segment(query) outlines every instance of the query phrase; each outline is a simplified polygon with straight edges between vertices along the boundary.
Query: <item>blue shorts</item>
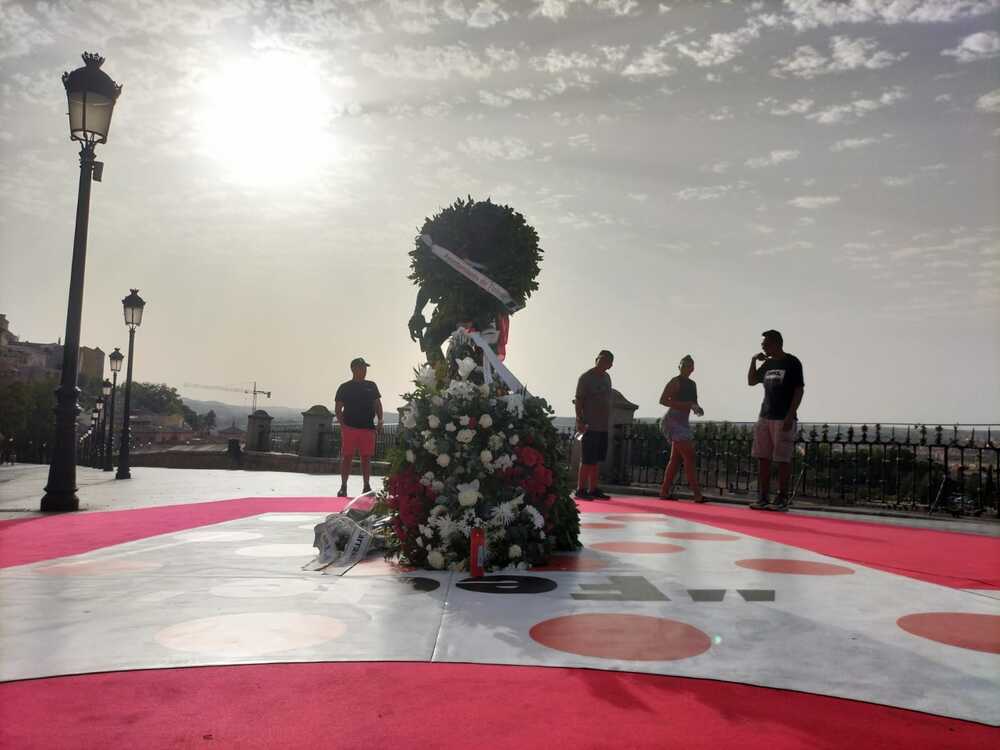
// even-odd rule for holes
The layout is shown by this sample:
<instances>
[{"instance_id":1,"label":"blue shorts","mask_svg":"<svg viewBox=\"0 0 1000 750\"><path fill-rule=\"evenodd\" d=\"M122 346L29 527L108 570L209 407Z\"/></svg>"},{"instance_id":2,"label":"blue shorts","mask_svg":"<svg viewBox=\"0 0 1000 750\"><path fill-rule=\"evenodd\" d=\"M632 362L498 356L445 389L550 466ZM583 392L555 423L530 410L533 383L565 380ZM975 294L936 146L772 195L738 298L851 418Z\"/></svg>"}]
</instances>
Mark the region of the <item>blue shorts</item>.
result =
<instances>
[{"instance_id":1,"label":"blue shorts","mask_svg":"<svg viewBox=\"0 0 1000 750\"><path fill-rule=\"evenodd\" d=\"M661 421L661 431L666 438L671 442L678 441L693 440L693 434L689 422L690 412L682 410L670 409L664 416Z\"/></svg>"}]
</instances>

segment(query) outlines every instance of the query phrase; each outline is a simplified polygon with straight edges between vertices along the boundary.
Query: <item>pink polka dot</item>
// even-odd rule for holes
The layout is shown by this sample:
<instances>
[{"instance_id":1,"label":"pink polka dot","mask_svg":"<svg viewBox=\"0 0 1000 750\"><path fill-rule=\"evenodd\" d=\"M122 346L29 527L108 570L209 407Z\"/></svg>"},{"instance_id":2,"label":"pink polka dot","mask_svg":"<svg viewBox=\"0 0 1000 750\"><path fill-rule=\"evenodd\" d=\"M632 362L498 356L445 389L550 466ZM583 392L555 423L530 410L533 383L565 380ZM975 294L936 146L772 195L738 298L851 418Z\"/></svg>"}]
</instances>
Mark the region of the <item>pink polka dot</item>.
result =
<instances>
[{"instance_id":1,"label":"pink polka dot","mask_svg":"<svg viewBox=\"0 0 1000 750\"><path fill-rule=\"evenodd\" d=\"M711 647L711 640L704 632L688 624L670 619L630 614L607 614L596 613L564 616L537 623L530 631L531 638L542 645L560 651L596 658L637 661L659 661L684 659L703 653Z\"/></svg>"},{"instance_id":2,"label":"pink polka dot","mask_svg":"<svg viewBox=\"0 0 1000 750\"><path fill-rule=\"evenodd\" d=\"M589 545L590 548L606 552L610 552L644 554L668 554L683 551L684 547L677 545L655 542L634 542L624 541L622 542L602 542Z\"/></svg>"},{"instance_id":3,"label":"pink polka dot","mask_svg":"<svg viewBox=\"0 0 1000 750\"><path fill-rule=\"evenodd\" d=\"M995 654L1000 654L1000 615L966 613L935 612L908 615L897 619L897 625L907 632L926 639L961 648Z\"/></svg>"},{"instance_id":4,"label":"pink polka dot","mask_svg":"<svg viewBox=\"0 0 1000 750\"><path fill-rule=\"evenodd\" d=\"M834 575L849 575L855 573L852 569L842 566L817 562L787 559L768 559L746 559L736 561L736 565L745 568L762 572L785 574L825 576Z\"/></svg>"}]
</instances>

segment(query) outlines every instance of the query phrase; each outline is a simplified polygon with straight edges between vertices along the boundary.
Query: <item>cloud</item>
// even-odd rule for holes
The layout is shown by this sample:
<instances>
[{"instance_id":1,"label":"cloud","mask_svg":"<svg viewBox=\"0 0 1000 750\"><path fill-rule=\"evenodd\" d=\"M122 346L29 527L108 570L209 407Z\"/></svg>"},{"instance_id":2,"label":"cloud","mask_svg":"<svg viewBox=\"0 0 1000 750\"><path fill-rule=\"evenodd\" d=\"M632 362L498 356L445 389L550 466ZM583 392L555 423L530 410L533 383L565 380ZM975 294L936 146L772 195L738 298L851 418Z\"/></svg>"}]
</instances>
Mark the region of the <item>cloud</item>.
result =
<instances>
[{"instance_id":1,"label":"cloud","mask_svg":"<svg viewBox=\"0 0 1000 750\"><path fill-rule=\"evenodd\" d=\"M556 49L548 50L544 57L534 57L529 60L529 64L534 68L539 71L555 74L573 70L590 69L598 67L599 63L597 58L582 52L576 52L564 53Z\"/></svg>"},{"instance_id":2,"label":"cloud","mask_svg":"<svg viewBox=\"0 0 1000 750\"><path fill-rule=\"evenodd\" d=\"M651 47L647 47L640 57L633 59L622 71L622 75L632 78L663 77L670 75L676 70L666 62L666 52Z\"/></svg>"},{"instance_id":3,"label":"cloud","mask_svg":"<svg viewBox=\"0 0 1000 750\"><path fill-rule=\"evenodd\" d=\"M882 177L881 180L882 184L889 188L905 187L911 185L916 177L910 175L905 177L898 177L892 176Z\"/></svg>"},{"instance_id":4,"label":"cloud","mask_svg":"<svg viewBox=\"0 0 1000 750\"><path fill-rule=\"evenodd\" d=\"M488 46L485 51L486 57L500 70L504 72L510 72L517 69L520 63L519 56L515 49L506 49L494 46Z\"/></svg>"},{"instance_id":5,"label":"cloud","mask_svg":"<svg viewBox=\"0 0 1000 750\"><path fill-rule=\"evenodd\" d=\"M637 0L534 0L536 6L530 16L543 16L552 21L559 21L567 17L571 6L581 4L596 8L616 16L625 16L639 10L639 4Z\"/></svg>"},{"instance_id":6,"label":"cloud","mask_svg":"<svg viewBox=\"0 0 1000 750\"><path fill-rule=\"evenodd\" d=\"M825 125L829 125L861 118L874 111L890 106L907 97L905 90L898 86L885 91L877 100L867 99L858 99L845 104L831 106L813 113L807 114L806 118Z\"/></svg>"},{"instance_id":7,"label":"cloud","mask_svg":"<svg viewBox=\"0 0 1000 750\"><path fill-rule=\"evenodd\" d=\"M880 139L873 137L867 137L863 138L852 138L839 140L829 147L832 152L841 152L847 150L854 150L863 148L878 143Z\"/></svg>"},{"instance_id":8,"label":"cloud","mask_svg":"<svg viewBox=\"0 0 1000 750\"><path fill-rule=\"evenodd\" d=\"M521 139L510 137L505 137L501 139L493 139L485 137L469 137L458 144L458 150L470 156L487 160L505 160L514 161L527 159L534 155L534 150Z\"/></svg>"},{"instance_id":9,"label":"cloud","mask_svg":"<svg viewBox=\"0 0 1000 750\"><path fill-rule=\"evenodd\" d=\"M629 193L628 196L629 198L638 202L644 202L648 200L649 196L647 193Z\"/></svg>"},{"instance_id":10,"label":"cloud","mask_svg":"<svg viewBox=\"0 0 1000 750\"><path fill-rule=\"evenodd\" d=\"M903 23L949 23L990 13L1000 7L1000 0L785 0L786 19L799 31L844 24L877 23L892 25Z\"/></svg>"},{"instance_id":11,"label":"cloud","mask_svg":"<svg viewBox=\"0 0 1000 750\"><path fill-rule=\"evenodd\" d=\"M830 205L836 204L841 200L839 196L800 196L788 201L788 205L804 209L815 209Z\"/></svg>"},{"instance_id":12,"label":"cloud","mask_svg":"<svg viewBox=\"0 0 1000 750\"><path fill-rule=\"evenodd\" d=\"M1000 113L1000 89L996 89L979 97L976 102L976 109L980 111L992 113Z\"/></svg>"},{"instance_id":13,"label":"cloud","mask_svg":"<svg viewBox=\"0 0 1000 750\"><path fill-rule=\"evenodd\" d=\"M727 172L730 165L729 161L720 161L704 165L701 169L701 171L709 172L717 174L723 174Z\"/></svg>"},{"instance_id":14,"label":"cloud","mask_svg":"<svg viewBox=\"0 0 1000 750\"><path fill-rule=\"evenodd\" d=\"M466 7L466 3L461 0L445 0L442 6L442 11L453 20L466 23L471 28L488 28L507 21L511 16L494 0L481 0L470 12Z\"/></svg>"},{"instance_id":15,"label":"cloud","mask_svg":"<svg viewBox=\"0 0 1000 750\"><path fill-rule=\"evenodd\" d=\"M781 78L796 77L809 80L819 76L845 72L861 68L872 70L885 68L907 57L907 52L895 54L879 49L875 40L863 38L853 40L844 36L834 36L830 41L831 56L827 57L819 53L812 46L799 46L791 56L779 59L770 72L772 76Z\"/></svg>"},{"instance_id":16,"label":"cloud","mask_svg":"<svg viewBox=\"0 0 1000 750\"><path fill-rule=\"evenodd\" d=\"M772 150L768 155L760 157L754 157L746 160L745 166L752 168L761 168L775 165L787 161L793 160L798 158L801 153L797 150Z\"/></svg>"},{"instance_id":17,"label":"cloud","mask_svg":"<svg viewBox=\"0 0 1000 750\"><path fill-rule=\"evenodd\" d=\"M512 103L512 99L505 96L499 95L488 91L480 90L479 95L480 102L488 106L499 108L506 108Z\"/></svg>"},{"instance_id":18,"label":"cloud","mask_svg":"<svg viewBox=\"0 0 1000 750\"><path fill-rule=\"evenodd\" d=\"M730 107L728 106L723 106L714 112L709 114L709 119L713 121L722 121L732 119L734 116Z\"/></svg>"},{"instance_id":19,"label":"cloud","mask_svg":"<svg viewBox=\"0 0 1000 750\"><path fill-rule=\"evenodd\" d=\"M466 46L457 44L441 47L429 46L421 49L402 46L395 46L392 53L362 53L361 63L388 78L397 78L423 80L445 80L454 75L477 80L491 76L493 70L491 66Z\"/></svg>"},{"instance_id":20,"label":"cloud","mask_svg":"<svg viewBox=\"0 0 1000 750\"><path fill-rule=\"evenodd\" d=\"M815 102L811 99L805 98L798 99L786 105L779 102L776 99L768 97L757 104L759 108L770 107L770 113L776 116L784 117L796 114L804 114L812 108Z\"/></svg>"},{"instance_id":21,"label":"cloud","mask_svg":"<svg viewBox=\"0 0 1000 750\"><path fill-rule=\"evenodd\" d=\"M674 195L677 199L686 201L693 200L715 200L721 198L728 193L748 187L749 183L741 181L736 183L715 185L711 186L689 187L675 192Z\"/></svg>"},{"instance_id":22,"label":"cloud","mask_svg":"<svg viewBox=\"0 0 1000 750\"><path fill-rule=\"evenodd\" d=\"M683 43L675 45L678 52L694 61L700 67L716 66L730 61L740 55L745 47L755 40L759 38L763 24L752 18L746 25L731 32L712 33L706 42Z\"/></svg>"},{"instance_id":23,"label":"cloud","mask_svg":"<svg viewBox=\"0 0 1000 750\"><path fill-rule=\"evenodd\" d=\"M943 50L941 55L955 57L959 63L966 63L993 58L1000 55L1000 34L996 31L974 33L965 37L955 48Z\"/></svg>"},{"instance_id":24,"label":"cloud","mask_svg":"<svg viewBox=\"0 0 1000 750\"><path fill-rule=\"evenodd\" d=\"M30 14L18 4L10 3L0 3L0 59L18 57L28 54L37 47L54 43L54 38L39 20Z\"/></svg>"},{"instance_id":25,"label":"cloud","mask_svg":"<svg viewBox=\"0 0 1000 750\"><path fill-rule=\"evenodd\" d=\"M771 256L799 250L813 249L814 243L802 240L797 240L782 245L760 249L753 251L752 255L757 256Z\"/></svg>"}]
</instances>

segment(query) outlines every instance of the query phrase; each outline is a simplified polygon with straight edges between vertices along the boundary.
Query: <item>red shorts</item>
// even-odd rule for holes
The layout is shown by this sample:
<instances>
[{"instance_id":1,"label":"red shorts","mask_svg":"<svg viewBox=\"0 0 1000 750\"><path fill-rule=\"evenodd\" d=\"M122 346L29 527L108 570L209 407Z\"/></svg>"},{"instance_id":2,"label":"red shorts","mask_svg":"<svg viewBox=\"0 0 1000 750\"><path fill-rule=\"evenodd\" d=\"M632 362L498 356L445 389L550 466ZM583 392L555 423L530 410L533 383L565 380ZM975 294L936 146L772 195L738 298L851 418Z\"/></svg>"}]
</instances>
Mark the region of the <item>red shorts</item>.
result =
<instances>
[{"instance_id":1,"label":"red shorts","mask_svg":"<svg viewBox=\"0 0 1000 750\"><path fill-rule=\"evenodd\" d=\"M342 455L353 458L356 452L363 458L370 458L375 453L376 433L375 429L354 428L342 424L341 428L342 442Z\"/></svg>"}]
</instances>

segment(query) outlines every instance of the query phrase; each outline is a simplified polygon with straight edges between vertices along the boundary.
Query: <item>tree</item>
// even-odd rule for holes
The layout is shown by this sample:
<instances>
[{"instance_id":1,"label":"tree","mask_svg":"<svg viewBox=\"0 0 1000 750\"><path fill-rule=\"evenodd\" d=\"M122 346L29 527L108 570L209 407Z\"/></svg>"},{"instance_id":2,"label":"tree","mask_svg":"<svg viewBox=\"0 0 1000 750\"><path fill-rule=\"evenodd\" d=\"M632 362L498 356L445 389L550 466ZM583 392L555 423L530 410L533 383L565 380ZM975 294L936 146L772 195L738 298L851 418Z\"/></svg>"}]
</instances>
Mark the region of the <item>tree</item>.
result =
<instances>
[{"instance_id":1,"label":"tree","mask_svg":"<svg viewBox=\"0 0 1000 750\"><path fill-rule=\"evenodd\" d=\"M159 415L185 414L185 407L181 398L176 389L165 384L158 384L133 382L132 386L130 407L133 413L142 411Z\"/></svg>"},{"instance_id":2,"label":"tree","mask_svg":"<svg viewBox=\"0 0 1000 750\"><path fill-rule=\"evenodd\" d=\"M202 425L205 430L211 430L216 428L217 416L214 410L209 410L206 414L202 415Z\"/></svg>"},{"instance_id":3,"label":"tree","mask_svg":"<svg viewBox=\"0 0 1000 750\"><path fill-rule=\"evenodd\" d=\"M182 411L185 421L192 429L197 431L201 425L201 420L198 414L192 409L185 404L182 404Z\"/></svg>"}]
</instances>

